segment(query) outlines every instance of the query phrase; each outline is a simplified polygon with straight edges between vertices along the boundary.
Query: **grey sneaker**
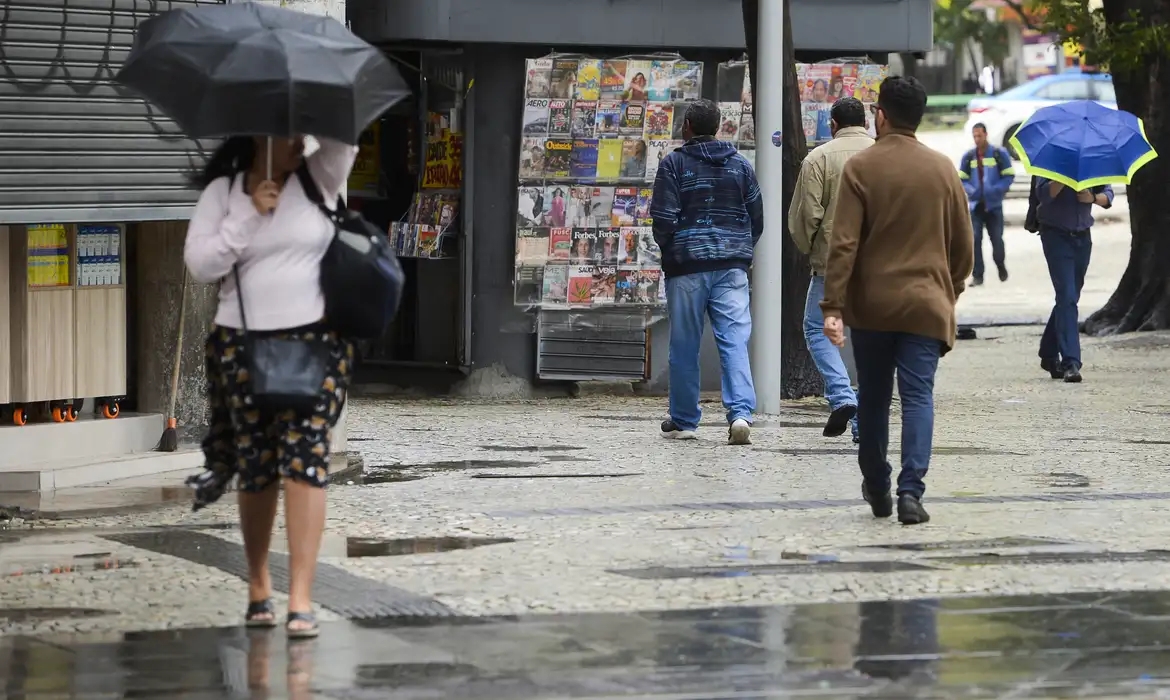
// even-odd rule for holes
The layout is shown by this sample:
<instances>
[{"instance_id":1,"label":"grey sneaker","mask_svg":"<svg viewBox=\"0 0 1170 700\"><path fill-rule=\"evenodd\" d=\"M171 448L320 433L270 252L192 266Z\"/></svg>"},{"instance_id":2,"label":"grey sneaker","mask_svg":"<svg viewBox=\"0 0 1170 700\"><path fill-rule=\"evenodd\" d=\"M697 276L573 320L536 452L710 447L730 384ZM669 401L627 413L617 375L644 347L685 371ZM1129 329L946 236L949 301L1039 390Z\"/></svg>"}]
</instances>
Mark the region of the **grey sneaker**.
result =
<instances>
[{"instance_id":1,"label":"grey sneaker","mask_svg":"<svg viewBox=\"0 0 1170 700\"><path fill-rule=\"evenodd\" d=\"M662 422L661 427L661 431L664 438L682 440L692 440L697 439L697 432L694 430L684 430L678 427L673 421L668 419Z\"/></svg>"},{"instance_id":2,"label":"grey sneaker","mask_svg":"<svg viewBox=\"0 0 1170 700\"><path fill-rule=\"evenodd\" d=\"M750 432L751 424L745 419L736 419L729 427L728 445L751 445Z\"/></svg>"}]
</instances>

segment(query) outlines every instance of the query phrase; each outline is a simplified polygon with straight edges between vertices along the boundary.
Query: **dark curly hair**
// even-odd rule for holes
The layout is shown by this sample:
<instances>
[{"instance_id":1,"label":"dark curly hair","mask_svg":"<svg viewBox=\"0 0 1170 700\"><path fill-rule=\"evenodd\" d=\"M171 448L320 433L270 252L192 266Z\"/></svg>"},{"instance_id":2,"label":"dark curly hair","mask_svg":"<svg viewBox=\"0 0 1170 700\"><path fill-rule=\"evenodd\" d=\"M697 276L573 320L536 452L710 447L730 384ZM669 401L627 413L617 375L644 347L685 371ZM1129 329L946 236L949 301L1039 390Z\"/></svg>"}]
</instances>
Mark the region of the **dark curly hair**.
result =
<instances>
[{"instance_id":1,"label":"dark curly hair","mask_svg":"<svg viewBox=\"0 0 1170 700\"><path fill-rule=\"evenodd\" d=\"M700 99L690 104L686 112L685 119L690 123L694 136L715 136L719 130L721 115L718 105L709 99Z\"/></svg>"},{"instance_id":2,"label":"dark curly hair","mask_svg":"<svg viewBox=\"0 0 1170 700\"><path fill-rule=\"evenodd\" d=\"M916 131L923 119L927 103L927 93L922 83L913 77L889 76L881 83L877 104L893 127L907 130Z\"/></svg>"}]
</instances>

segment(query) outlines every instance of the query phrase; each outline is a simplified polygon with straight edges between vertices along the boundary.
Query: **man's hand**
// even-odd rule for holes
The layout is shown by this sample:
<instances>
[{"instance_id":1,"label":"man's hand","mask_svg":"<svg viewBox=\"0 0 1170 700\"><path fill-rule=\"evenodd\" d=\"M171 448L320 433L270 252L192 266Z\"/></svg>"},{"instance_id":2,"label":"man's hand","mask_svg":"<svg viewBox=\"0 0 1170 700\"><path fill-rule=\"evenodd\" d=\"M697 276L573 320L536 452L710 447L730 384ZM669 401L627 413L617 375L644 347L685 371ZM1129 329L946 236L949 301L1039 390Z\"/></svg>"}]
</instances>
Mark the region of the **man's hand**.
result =
<instances>
[{"instance_id":1,"label":"man's hand","mask_svg":"<svg viewBox=\"0 0 1170 700\"><path fill-rule=\"evenodd\" d=\"M843 348L845 344L845 328L841 318L834 316L826 316L824 322L824 334L831 342L835 346L839 348Z\"/></svg>"},{"instance_id":2,"label":"man's hand","mask_svg":"<svg viewBox=\"0 0 1170 700\"><path fill-rule=\"evenodd\" d=\"M1091 190L1083 190L1078 192L1077 193L1077 201L1081 203L1087 203L1091 204L1095 201L1096 197Z\"/></svg>"}]
</instances>

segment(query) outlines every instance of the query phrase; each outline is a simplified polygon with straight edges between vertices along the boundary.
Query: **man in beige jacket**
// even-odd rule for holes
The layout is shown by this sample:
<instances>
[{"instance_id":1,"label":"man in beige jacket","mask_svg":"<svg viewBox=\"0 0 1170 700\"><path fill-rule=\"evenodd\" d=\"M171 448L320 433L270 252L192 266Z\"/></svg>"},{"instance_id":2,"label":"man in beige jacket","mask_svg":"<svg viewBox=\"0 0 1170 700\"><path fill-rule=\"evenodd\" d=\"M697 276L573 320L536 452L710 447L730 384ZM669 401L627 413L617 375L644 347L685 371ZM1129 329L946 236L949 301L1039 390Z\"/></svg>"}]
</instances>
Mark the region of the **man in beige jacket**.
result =
<instances>
[{"instance_id":1,"label":"man in beige jacket","mask_svg":"<svg viewBox=\"0 0 1170 700\"><path fill-rule=\"evenodd\" d=\"M808 290L804 320L804 332L808 349L824 381L824 394L832 411L824 430L824 436L835 437L844 433L847 427L852 428L854 442L858 442L856 415L858 402L840 352L823 333L824 320L820 306L824 293L824 279L839 185L846 162L854 155L870 147L875 141L867 134L865 109L860 101L850 96L837 101L831 111L833 140L813 150L803 162L793 198L789 218L790 232L798 248L810 257L812 276Z\"/></svg>"}]
</instances>

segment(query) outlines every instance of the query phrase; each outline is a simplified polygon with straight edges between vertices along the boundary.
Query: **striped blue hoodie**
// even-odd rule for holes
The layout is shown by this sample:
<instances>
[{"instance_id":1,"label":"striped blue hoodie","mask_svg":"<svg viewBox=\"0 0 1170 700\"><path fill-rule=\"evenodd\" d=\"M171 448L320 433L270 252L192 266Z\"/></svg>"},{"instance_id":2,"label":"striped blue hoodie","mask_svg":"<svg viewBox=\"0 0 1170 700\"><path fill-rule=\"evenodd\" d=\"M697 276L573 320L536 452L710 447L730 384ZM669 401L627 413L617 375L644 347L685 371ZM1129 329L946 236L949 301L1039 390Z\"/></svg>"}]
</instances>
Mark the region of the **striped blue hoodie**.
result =
<instances>
[{"instance_id":1,"label":"striped blue hoodie","mask_svg":"<svg viewBox=\"0 0 1170 700\"><path fill-rule=\"evenodd\" d=\"M662 252L662 268L667 277L734 268L747 269L752 263L754 246L763 233L764 217L761 193L753 168L733 145L706 136L693 139L664 159L659 167L655 182L651 210L654 237Z\"/></svg>"}]
</instances>

